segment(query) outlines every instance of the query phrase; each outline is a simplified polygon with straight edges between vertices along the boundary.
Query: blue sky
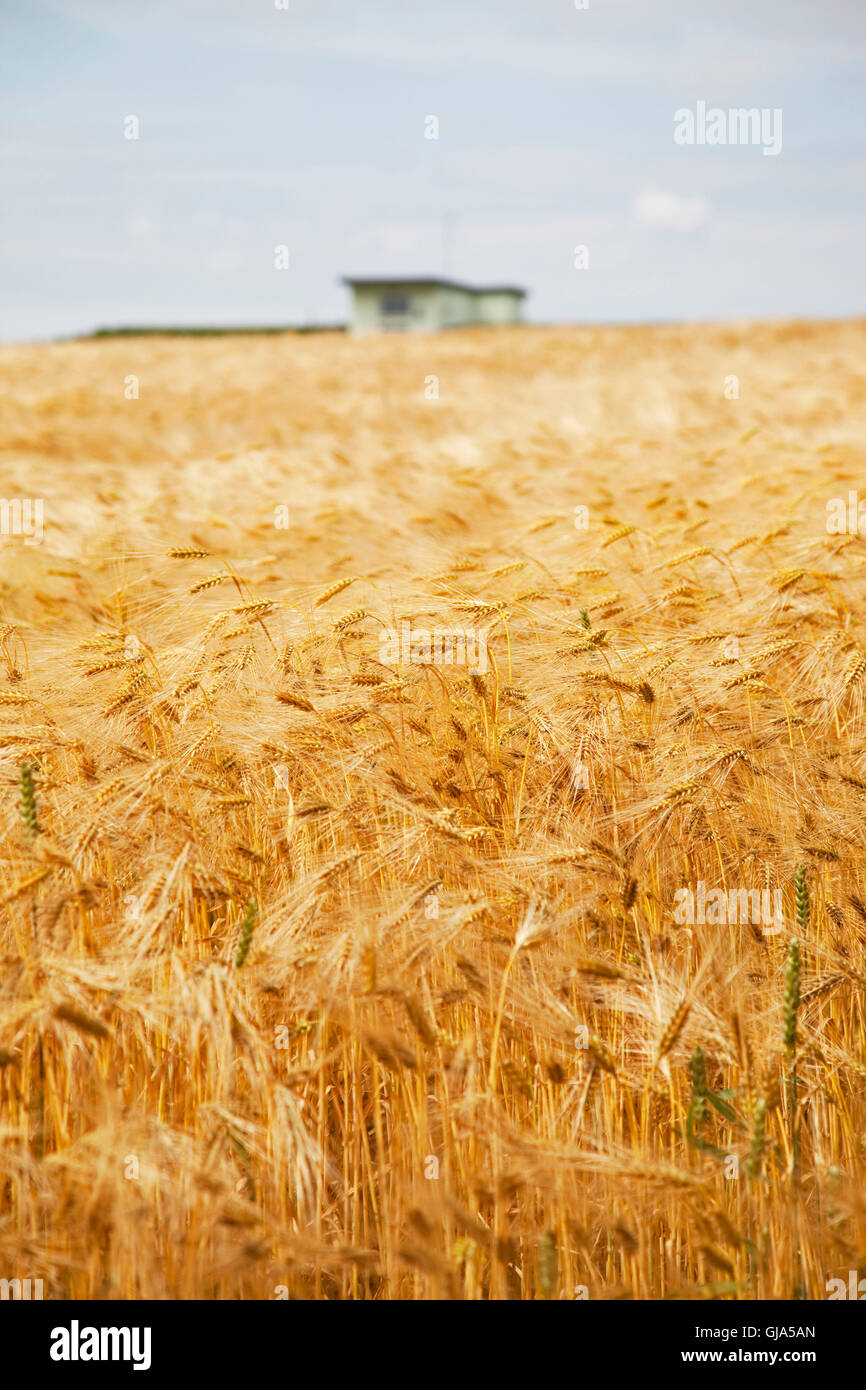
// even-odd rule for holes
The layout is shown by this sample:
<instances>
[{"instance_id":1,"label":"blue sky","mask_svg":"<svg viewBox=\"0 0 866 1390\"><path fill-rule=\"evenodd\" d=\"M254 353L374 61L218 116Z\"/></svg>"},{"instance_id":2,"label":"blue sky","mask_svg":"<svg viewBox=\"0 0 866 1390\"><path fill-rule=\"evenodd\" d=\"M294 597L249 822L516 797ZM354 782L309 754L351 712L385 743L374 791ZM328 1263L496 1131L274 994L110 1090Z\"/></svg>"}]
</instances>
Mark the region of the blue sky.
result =
<instances>
[{"instance_id":1,"label":"blue sky","mask_svg":"<svg viewBox=\"0 0 866 1390\"><path fill-rule=\"evenodd\" d=\"M118 324L233 324L341 321L348 309L342 274L419 273L526 285L534 321L616 321L866 313L866 4L861 0L733 0L589 0L588 10L564 0L293 0L284 11L271 0L3 0L0 4L0 339L44 338ZM711 106L782 109L782 150L768 158L759 146L677 146L673 112L701 101ZM289 270L274 269L274 246L289 246ZM139 117L140 139L124 139L126 116ZM589 268L574 268L576 245L588 246ZM424 139L428 115L439 120L439 140Z\"/></svg>"}]
</instances>

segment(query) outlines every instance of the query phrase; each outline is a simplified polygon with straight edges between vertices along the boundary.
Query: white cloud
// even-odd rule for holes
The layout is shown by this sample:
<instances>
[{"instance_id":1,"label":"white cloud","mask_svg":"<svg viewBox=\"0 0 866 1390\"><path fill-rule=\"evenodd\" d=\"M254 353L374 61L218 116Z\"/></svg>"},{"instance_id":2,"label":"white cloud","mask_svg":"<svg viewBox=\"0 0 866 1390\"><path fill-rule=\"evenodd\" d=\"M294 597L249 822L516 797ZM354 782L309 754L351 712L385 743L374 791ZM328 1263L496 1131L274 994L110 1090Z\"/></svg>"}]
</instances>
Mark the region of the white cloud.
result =
<instances>
[{"instance_id":1,"label":"white cloud","mask_svg":"<svg viewBox=\"0 0 866 1390\"><path fill-rule=\"evenodd\" d=\"M128 236L134 241L152 242L158 235L158 228L156 223L149 217L145 215L136 215L127 220L127 226Z\"/></svg>"},{"instance_id":2,"label":"white cloud","mask_svg":"<svg viewBox=\"0 0 866 1390\"><path fill-rule=\"evenodd\" d=\"M640 193L635 199L632 206L632 216L641 226L678 232L693 232L707 219L708 205L704 199L683 197L677 194L655 189L648 189Z\"/></svg>"}]
</instances>

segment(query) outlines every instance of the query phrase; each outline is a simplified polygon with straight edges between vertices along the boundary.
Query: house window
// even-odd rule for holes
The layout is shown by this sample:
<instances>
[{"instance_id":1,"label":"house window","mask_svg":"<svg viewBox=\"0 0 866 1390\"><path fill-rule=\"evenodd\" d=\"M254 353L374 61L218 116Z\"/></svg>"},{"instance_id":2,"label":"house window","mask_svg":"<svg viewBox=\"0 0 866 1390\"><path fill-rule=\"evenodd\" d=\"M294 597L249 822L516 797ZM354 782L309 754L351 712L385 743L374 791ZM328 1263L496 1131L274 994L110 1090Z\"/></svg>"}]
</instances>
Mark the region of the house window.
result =
<instances>
[{"instance_id":1,"label":"house window","mask_svg":"<svg viewBox=\"0 0 866 1390\"><path fill-rule=\"evenodd\" d=\"M387 293L381 297L381 311L384 316L406 316L410 310L410 300L408 295L397 293Z\"/></svg>"}]
</instances>

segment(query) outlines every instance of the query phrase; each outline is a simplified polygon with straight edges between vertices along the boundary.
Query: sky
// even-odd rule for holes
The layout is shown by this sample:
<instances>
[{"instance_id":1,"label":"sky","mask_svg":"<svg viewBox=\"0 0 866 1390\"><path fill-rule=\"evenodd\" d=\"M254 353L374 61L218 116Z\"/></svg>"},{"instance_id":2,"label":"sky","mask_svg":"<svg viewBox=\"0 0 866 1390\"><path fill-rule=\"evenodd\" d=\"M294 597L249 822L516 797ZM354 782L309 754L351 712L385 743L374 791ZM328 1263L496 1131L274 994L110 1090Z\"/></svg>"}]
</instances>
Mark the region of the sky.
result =
<instances>
[{"instance_id":1,"label":"sky","mask_svg":"<svg viewBox=\"0 0 866 1390\"><path fill-rule=\"evenodd\" d=\"M624 322L866 314L866 0L590 0L584 9L571 0L0 0L0 340L38 340L122 325L250 325L342 322L349 311L342 275L444 275L474 283L515 283L528 289L527 317L534 322ZM765 155L769 143L676 143L677 111L697 112L753 107L778 121L781 149Z\"/></svg>"}]
</instances>

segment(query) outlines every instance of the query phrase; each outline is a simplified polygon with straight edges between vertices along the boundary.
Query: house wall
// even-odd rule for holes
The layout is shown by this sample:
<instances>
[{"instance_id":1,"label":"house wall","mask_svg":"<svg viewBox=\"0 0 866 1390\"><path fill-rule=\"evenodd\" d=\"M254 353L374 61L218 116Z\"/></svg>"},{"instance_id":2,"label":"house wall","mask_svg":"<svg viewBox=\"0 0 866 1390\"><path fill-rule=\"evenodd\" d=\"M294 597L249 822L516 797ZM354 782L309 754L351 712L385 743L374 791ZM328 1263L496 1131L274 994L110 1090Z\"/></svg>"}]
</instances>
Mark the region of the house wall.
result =
<instances>
[{"instance_id":1,"label":"house wall","mask_svg":"<svg viewBox=\"0 0 866 1390\"><path fill-rule=\"evenodd\" d=\"M394 331L431 332L439 329L475 324L504 324L522 321L522 297L508 292L485 292L433 285L421 286L408 282L402 285L353 285L351 329L355 333ZM385 312L382 301L387 297L394 298L404 295L408 302L408 311L404 314Z\"/></svg>"},{"instance_id":2,"label":"house wall","mask_svg":"<svg viewBox=\"0 0 866 1390\"><path fill-rule=\"evenodd\" d=\"M523 302L521 296L506 292L479 292L476 296L478 321L487 324L501 324L521 322L523 317Z\"/></svg>"},{"instance_id":3,"label":"house wall","mask_svg":"<svg viewBox=\"0 0 866 1390\"><path fill-rule=\"evenodd\" d=\"M478 322L476 298L474 293L452 288L438 287L438 300L439 326L443 328L454 327Z\"/></svg>"},{"instance_id":4,"label":"house wall","mask_svg":"<svg viewBox=\"0 0 866 1390\"><path fill-rule=\"evenodd\" d=\"M433 331L440 326L439 315L438 289L432 286L353 286L352 332L359 333L390 331ZM385 295L405 295L409 302L406 316L383 313L382 302Z\"/></svg>"}]
</instances>

